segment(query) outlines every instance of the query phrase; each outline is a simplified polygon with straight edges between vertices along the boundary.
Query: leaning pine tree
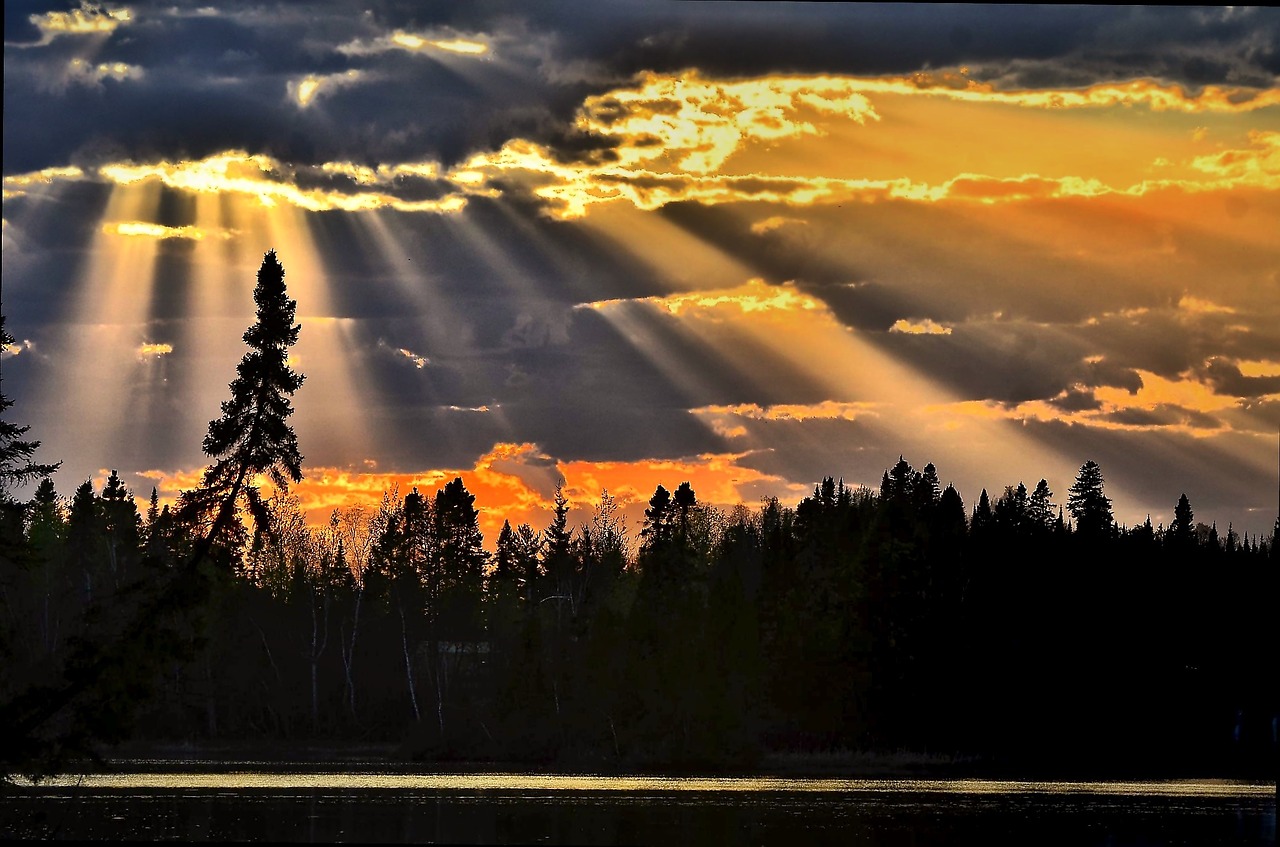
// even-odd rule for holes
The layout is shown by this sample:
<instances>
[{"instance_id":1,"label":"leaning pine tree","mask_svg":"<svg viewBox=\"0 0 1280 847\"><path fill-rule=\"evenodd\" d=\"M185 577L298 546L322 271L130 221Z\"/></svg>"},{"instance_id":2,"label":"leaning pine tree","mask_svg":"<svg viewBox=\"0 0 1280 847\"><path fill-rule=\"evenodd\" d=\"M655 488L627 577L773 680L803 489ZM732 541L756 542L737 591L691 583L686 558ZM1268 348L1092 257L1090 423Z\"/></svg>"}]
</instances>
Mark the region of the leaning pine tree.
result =
<instances>
[{"instance_id":1,"label":"leaning pine tree","mask_svg":"<svg viewBox=\"0 0 1280 847\"><path fill-rule=\"evenodd\" d=\"M180 513L202 532L190 556L154 591L129 608L109 609L106 630L78 640L56 681L32 686L0 706L0 783L7 774L19 773L35 778L64 771L75 758L97 758L97 747L126 739L138 709L149 697L161 669L184 657L192 642L184 636L188 623L209 602L211 573L207 563L211 550L243 535L237 511L241 502L261 526L268 514L253 480L263 474L281 489L302 478L296 437L286 421L293 411L290 398L304 379L287 365L288 348L296 342L300 327L294 324L296 302L286 297L283 269L273 251L267 253L259 270L254 294L258 320L243 334L250 351L244 355L231 386L232 398L222 404L223 417L211 422L203 447L214 460L196 490L182 494Z\"/></svg>"},{"instance_id":2,"label":"leaning pine tree","mask_svg":"<svg viewBox=\"0 0 1280 847\"><path fill-rule=\"evenodd\" d=\"M222 417L211 421L202 448L214 461L206 470L199 488L183 494L179 514L204 530L190 561L190 568L196 568L215 544L231 542L239 531L238 510L241 502L259 526L265 528L268 512L253 480L263 474L280 490L287 490L289 483L301 481L301 461L296 436L287 421L293 410L290 398L305 379L288 365L288 350L297 340L301 326L294 324L296 301L287 298L282 267L273 250L267 253L259 270L254 294L258 319L242 336L249 349L238 366L236 379L229 385L233 396L222 403Z\"/></svg>"}]
</instances>

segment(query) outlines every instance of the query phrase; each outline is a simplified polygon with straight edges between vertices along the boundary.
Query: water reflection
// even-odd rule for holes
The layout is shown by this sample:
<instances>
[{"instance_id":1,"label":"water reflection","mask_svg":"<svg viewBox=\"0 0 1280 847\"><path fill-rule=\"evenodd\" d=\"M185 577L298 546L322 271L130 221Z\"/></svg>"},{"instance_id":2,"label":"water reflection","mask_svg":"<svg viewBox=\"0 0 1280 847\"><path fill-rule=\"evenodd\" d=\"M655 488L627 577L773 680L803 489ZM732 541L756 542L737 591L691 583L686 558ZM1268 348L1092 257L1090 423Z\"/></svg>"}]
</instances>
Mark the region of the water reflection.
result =
<instances>
[{"instance_id":1,"label":"water reflection","mask_svg":"<svg viewBox=\"0 0 1280 847\"><path fill-rule=\"evenodd\" d=\"M253 789L318 790L538 791L555 792L788 792L907 794L1082 794L1116 796L1191 797L1212 798L1274 796L1276 785L1210 780L1103 782L1028 781L973 779L950 780L892 779L805 779L774 777L690 777L483 773L266 773L248 770L227 772L141 773L92 774L56 777L39 783L45 789L78 787L85 790L249 790ZM33 783L18 778L18 784L29 786Z\"/></svg>"},{"instance_id":2,"label":"water reflection","mask_svg":"<svg viewBox=\"0 0 1280 847\"><path fill-rule=\"evenodd\" d=\"M452 774L343 772L336 766L311 773L267 773L250 769L216 773L189 763L181 773L162 773L159 764L146 772L89 775L46 782L32 790L0 797L0 837L96 839L334 841L593 844L859 844L873 847L978 844L1117 845L1275 844L1275 785L1206 781L1142 782L1028 782L977 780L871 780L760 778L695 778L489 773Z\"/></svg>"}]
</instances>

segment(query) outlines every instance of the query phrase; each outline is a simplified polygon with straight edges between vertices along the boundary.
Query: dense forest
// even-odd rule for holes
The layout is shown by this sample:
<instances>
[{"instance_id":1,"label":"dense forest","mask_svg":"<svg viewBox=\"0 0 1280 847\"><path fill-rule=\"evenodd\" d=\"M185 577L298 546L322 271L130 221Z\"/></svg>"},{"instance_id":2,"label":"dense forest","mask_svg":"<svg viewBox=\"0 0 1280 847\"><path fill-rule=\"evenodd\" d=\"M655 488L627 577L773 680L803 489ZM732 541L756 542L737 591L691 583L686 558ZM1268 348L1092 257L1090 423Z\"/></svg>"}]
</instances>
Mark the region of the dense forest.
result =
<instances>
[{"instance_id":1,"label":"dense forest","mask_svg":"<svg viewBox=\"0 0 1280 847\"><path fill-rule=\"evenodd\" d=\"M287 424L288 396L302 384L283 354L297 335L291 303L265 261L258 321L244 336L251 349L204 444L212 463L200 487L162 508L154 492L141 511L114 471L100 492L87 480L62 497L19 426L3 423L0 504L0 718L5 768L38 774L117 743L392 744L420 759L533 763L550 766L748 768L779 752L919 750L1022 770L1240 774L1261 772L1274 762L1277 698L1272 625L1278 554L1276 540L1198 524L1184 495L1169 527L1117 525L1098 465L1086 461L1060 505L1046 482L1012 484L967 505L930 464L895 463L874 491L827 478L794 507L773 499L725 511L700 502L688 483L656 489L634 536L614 499L602 491L591 522L574 528L561 490L549 526L504 525L491 554L482 543L475 498L458 478L436 491L385 492L380 506L338 508L325 526L309 526L287 484L299 478L301 458ZM249 483L257 473L277 483L268 498ZM39 481L29 501L14 499L16 484Z\"/></svg>"}]
</instances>

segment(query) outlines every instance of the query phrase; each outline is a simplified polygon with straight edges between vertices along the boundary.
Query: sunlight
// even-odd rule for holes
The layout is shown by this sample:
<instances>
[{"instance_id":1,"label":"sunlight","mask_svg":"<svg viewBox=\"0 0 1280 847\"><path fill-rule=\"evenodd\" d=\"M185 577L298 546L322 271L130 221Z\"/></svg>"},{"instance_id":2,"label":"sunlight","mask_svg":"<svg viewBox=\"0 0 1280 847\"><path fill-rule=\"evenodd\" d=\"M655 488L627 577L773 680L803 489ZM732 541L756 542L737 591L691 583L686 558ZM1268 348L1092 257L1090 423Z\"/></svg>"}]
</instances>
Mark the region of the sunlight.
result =
<instances>
[{"instance_id":1,"label":"sunlight","mask_svg":"<svg viewBox=\"0 0 1280 847\"><path fill-rule=\"evenodd\" d=\"M299 432L305 432L313 450L345 464L356 465L369 454L371 444L364 410L370 407L372 398L361 387L366 384L357 370L356 360L360 342L354 332L355 320L331 317L337 313L331 299L329 280L303 211L294 206L282 205L262 209L265 237L285 267L289 295L298 302L297 317L303 328L293 353L299 358L297 368L307 375L306 391L299 392L296 402Z\"/></svg>"},{"instance_id":2,"label":"sunlight","mask_svg":"<svg viewBox=\"0 0 1280 847\"><path fill-rule=\"evenodd\" d=\"M148 358L138 353L155 340L146 337L149 305L152 297L160 239L120 232L121 226L154 218L159 210L161 186L155 183L116 187L112 190L99 227L88 248L79 285L69 299L65 331L57 343L63 374L61 381L47 383L39 389L37 402L56 409L65 396L75 396L79 408L94 412L61 421L70 441L100 445L99 450L115 447L133 427L128 415L112 412L129 393L129 387L141 368L147 368Z\"/></svg>"},{"instance_id":3,"label":"sunlight","mask_svg":"<svg viewBox=\"0 0 1280 847\"><path fill-rule=\"evenodd\" d=\"M866 335L841 325L822 302L779 286L767 286L757 281L733 289L636 301L614 301L590 304L674 381L690 381L680 362L663 360L661 339L641 315L657 313L661 322L674 324L728 361L741 362L744 351L755 347L813 381L835 404L857 404L815 412L810 417L847 417L838 411L859 410L856 419L866 427L888 433L901 450L925 461L947 456L946 472L956 479L986 480L991 467L1026 469L1025 474L1049 472L1064 488L1076 473L1078 456L1029 436L1018 422L1001 415L964 415L959 395L883 350ZM736 427L732 421L764 418L755 407L690 409L706 425L714 427L732 442L754 450L771 448L769 439L758 441L749 434L749 426ZM776 290L776 297L762 298L761 289ZM689 396L696 396L697 385L687 385ZM877 480L860 481L873 487Z\"/></svg>"}]
</instances>

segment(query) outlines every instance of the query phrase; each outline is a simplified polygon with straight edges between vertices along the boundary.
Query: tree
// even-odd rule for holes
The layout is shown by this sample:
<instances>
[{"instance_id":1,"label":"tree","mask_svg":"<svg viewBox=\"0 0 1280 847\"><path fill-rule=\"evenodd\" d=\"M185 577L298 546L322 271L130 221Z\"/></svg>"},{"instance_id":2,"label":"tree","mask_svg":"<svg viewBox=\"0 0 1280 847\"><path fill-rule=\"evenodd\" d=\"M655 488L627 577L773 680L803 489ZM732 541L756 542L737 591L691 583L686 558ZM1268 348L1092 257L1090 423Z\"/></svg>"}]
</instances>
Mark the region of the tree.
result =
<instances>
[{"instance_id":1,"label":"tree","mask_svg":"<svg viewBox=\"0 0 1280 847\"><path fill-rule=\"evenodd\" d=\"M1110 499L1103 494L1104 483L1100 467L1090 459L1081 468L1076 480L1069 490L1067 507L1075 522L1076 530L1085 537L1100 538L1110 533L1113 523Z\"/></svg>"},{"instance_id":2,"label":"tree","mask_svg":"<svg viewBox=\"0 0 1280 847\"><path fill-rule=\"evenodd\" d=\"M1052 501L1053 494L1048 485L1047 480L1042 478L1038 483L1027 502L1027 516L1035 530L1052 530L1055 516Z\"/></svg>"},{"instance_id":3,"label":"tree","mask_svg":"<svg viewBox=\"0 0 1280 847\"><path fill-rule=\"evenodd\" d=\"M432 511L437 542L437 557L435 569L440 579L439 614L444 634L456 641L473 641L479 639L481 623L480 616L484 569L489 557L483 547L483 537L478 525L478 512L474 505L475 495L468 492L459 476L436 493Z\"/></svg>"},{"instance_id":4,"label":"tree","mask_svg":"<svg viewBox=\"0 0 1280 847\"><path fill-rule=\"evenodd\" d=\"M29 688L0 707L0 723L10 735L0 747L0 766L37 776L57 771L68 756L93 754L94 744L124 739L138 706L151 695L159 670L194 646L186 634L192 618L200 619L212 595L212 582L202 565L216 542L237 541L243 536L236 509L242 498L259 526L269 523L266 507L250 480L263 473L280 489L301 479L301 456L287 419L292 412L290 397L304 380L287 365L288 348L296 342L301 327L294 324L296 302L286 297L283 268L272 251L267 253L259 270L254 294L258 320L242 336L249 347L230 386L233 397L222 404L223 417L212 421L202 447L215 461L206 471L199 487L182 495L182 522L202 532L184 567L174 569L168 580L134 603L114 607L105 631L79 640L69 656L62 680ZM19 441L23 428L0 429L4 480L28 478L42 471L29 462L34 443Z\"/></svg>"},{"instance_id":5,"label":"tree","mask_svg":"<svg viewBox=\"0 0 1280 847\"><path fill-rule=\"evenodd\" d=\"M118 588L128 583L134 576L133 572L139 553L141 519L133 497L123 484L116 471L112 470L101 495L101 505L107 544L108 561L114 586Z\"/></svg>"},{"instance_id":6,"label":"tree","mask_svg":"<svg viewBox=\"0 0 1280 847\"><path fill-rule=\"evenodd\" d=\"M57 470L61 463L47 464L33 462L32 457L40 445L41 441L27 441L21 439L29 430L30 426L20 426L6 420L0 420L0 502L9 500L13 488L50 476ZM16 340L4 328L4 316L0 315L0 349L5 349ZM12 400L0 392L0 414L4 414L14 404Z\"/></svg>"},{"instance_id":7,"label":"tree","mask_svg":"<svg viewBox=\"0 0 1280 847\"><path fill-rule=\"evenodd\" d=\"M984 487L981 492L978 503L975 507L970 526L971 532L978 534L985 532L990 529L994 521L992 510L987 492Z\"/></svg>"},{"instance_id":8,"label":"tree","mask_svg":"<svg viewBox=\"0 0 1280 847\"><path fill-rule=\"evenodd\" d=\"M1174 520L1170 526L1167 538L1169 543L1176 548L1184 550L1196 546L1196 536L1193 510L1185 493L1182 493L1174 511Z\"/></svg>"},{"instance_id":9,"label":"tree","mask_svg":"<svg viewBox=\"0 0 1280 847\"><path fill-rule=\"evenodd\" d=\"M257 275L254 297L258 319L242 336L249 349L237 368L237 378L230 384L231 398L222 403L222 417L211 421L203 445L204 452L216 460L205 472L198 490L183 494L185 514L208 528L193 557L193 565L200 561L237 520L236 509L243 495L249 513L260 523L266 523L268 513L256 487L250 482L255 475L264 474L278 489L287 490L289 483L301 481L301 459L295 433L286 421L293 411L290 397L302 385L304 377L288 365L288 350L297 341L301 326L294 324L296 301L288 299L284 281L285 273L273 250L266 254Z\"/></svg>"},{"instance_id":10,"label":"tree","mask_svg":"<svg viewBox=\"0 0 1280 847\"><path fill-rule=\"evenodd\" d=\"M652 550L666 540L669 533L669 526L671 503L671 496L664 486L659 484L649 502L649 508L644 511L645 521L640 534L642 539L641 546L641 552Z\"/></svg>"}]
</instances>

